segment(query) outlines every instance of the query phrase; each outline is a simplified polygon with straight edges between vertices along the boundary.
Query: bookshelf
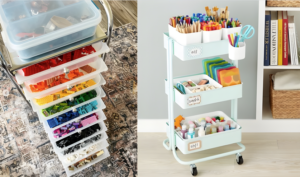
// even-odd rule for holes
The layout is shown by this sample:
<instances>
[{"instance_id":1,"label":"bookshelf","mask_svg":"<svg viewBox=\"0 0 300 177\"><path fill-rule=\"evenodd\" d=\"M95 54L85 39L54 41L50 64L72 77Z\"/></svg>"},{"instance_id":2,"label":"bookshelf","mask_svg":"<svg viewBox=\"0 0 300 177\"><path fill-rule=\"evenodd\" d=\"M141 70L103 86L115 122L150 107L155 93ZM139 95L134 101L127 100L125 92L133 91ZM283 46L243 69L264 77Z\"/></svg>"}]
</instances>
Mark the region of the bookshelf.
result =
<instances>
[{"instance_id":1,"label":"bookshelf","mask_svg":"<svg viewBox=\"0 0 300 177\"><path fill-rule=\"evenodd\" d=\"M266 0L259 0L259 8L258 31L258 44L257 79L256 117L255 122L263 125L267 125L272 128L266 128L271 131L275 131L273 127L275 126L278 132L300 132L299 128L290 125L294 123L299 125L300 119L273 119L269 103L269 75L275 73L279 71L293 69L300 69L300 65L291 65L291 64L284 66L285 65L279 66L264 66L264 49L265 17L265 11L288 11L288 14L292 12L295 17L300 13L300 7L266 7Z\"/></svg>"}]
</instances>

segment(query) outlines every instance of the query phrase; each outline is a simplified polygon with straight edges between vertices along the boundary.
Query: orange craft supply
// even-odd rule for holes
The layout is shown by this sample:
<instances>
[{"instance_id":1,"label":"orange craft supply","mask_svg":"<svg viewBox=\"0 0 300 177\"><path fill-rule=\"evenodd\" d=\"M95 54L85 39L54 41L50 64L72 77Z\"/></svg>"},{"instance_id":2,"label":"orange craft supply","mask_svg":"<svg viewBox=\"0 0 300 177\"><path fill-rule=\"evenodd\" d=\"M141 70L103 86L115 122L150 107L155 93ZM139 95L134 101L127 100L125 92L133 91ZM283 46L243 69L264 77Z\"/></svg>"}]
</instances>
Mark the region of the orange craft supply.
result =
<instances>
[{"instance_id":1,"label":"orange craft supply","mask_svg":"<svg viewBox=\"0 0 300 177\"><path fill-rule=\"evenodd\" d=\"M224 70L220 71L220 76L221 84L223 87L235 85L241 84L239 69L237 68L233 68L229 70Z\"/></svg>"},{"instance_id":2,"label":"orange craft supply","mask_svg":"<svg viewBox=\"0 0 300 177\"><path fill-rule=\"evenodd\" d=\"M175 118L175 120L174 125L176 130L178 127L182 128L180 123L181 123L182 120L186 120L180 115L179 116Z\"/></svg>"}]
</instances>

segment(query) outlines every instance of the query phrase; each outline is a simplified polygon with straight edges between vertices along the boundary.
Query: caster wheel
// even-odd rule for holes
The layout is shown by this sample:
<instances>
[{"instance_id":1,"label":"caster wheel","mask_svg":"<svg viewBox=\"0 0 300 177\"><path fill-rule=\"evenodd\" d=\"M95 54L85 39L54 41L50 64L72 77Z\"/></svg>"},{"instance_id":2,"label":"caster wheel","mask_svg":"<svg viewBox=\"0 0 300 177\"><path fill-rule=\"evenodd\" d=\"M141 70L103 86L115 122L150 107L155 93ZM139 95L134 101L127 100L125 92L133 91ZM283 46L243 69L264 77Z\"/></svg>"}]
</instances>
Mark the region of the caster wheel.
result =
<instances>
[{"instance_id":1,"label":"caster wheel","mask_svg":"<svg viewBox=\"0 0 300 177\"><path fill-rule=\"evenodd\" d=\"M175 148L176 152L178 149L176 146Z\"/></svg>"},{"instance_id":2,"label":"caster wheel","mask_svg":"<svg viewBox=\"0 0 300 177\"><path fill-rule=\"evenodd\" d=\"M240 156L239 157L238 156L236 160L237 164L242 165L243 163L243 158L244 157Z\"/></svg>"},{"instance_id":3,"label":"caster wheel","mask_svg":"<svg viewBox=\"0 0 300 177\"><path fill-rule=\"evenodd\" d=\"M197 171L197 167L194 165L190 165L190 168L192 176L197 176L198 172Z\"/></svg>"}]
</instances>

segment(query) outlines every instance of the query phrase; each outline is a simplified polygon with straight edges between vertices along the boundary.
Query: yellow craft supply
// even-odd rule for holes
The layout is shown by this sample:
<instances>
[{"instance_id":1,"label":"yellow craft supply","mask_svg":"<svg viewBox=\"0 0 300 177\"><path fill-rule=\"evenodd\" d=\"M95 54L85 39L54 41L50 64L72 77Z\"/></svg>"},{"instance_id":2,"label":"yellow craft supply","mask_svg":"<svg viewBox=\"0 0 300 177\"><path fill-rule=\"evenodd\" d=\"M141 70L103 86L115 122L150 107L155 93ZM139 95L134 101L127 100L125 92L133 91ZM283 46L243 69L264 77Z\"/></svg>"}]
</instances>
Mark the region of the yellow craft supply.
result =
<instances>
[{"instance_id":1,"label":"yellow craft supply","mask_svg":"<svg viewBox=\"0 0 300 177\"><path fill-rule=\"evenodd\" d=\"M205 118L201 118L197 120L200 122L203 120L205 120Z\"/></svg>"},{"instance_id":2,"label":"yellow craft supply","mask_svg":"<svg viewBox=\"0 0 300 177\"><path fill-rule=\"evenodd\" d=\"M224 117L220 117L221 122L223 119L224 121Z\"/></svg>"},{"instance_id":3,"label":"yellow craft supply","mask_svg":"<svg viewBox=\"0 0 300 177\"><path fill-rule=\"evenodd\" d=\"M51 102L54 101L54 95L48 95L48 96L38 99L36 99L37 104L39 105L43 105Z\"/></svg>"},{"instance_id":4,"label":"yellow craft supply","mask_svg":"<svg viewBox=\"0 0 300 177\"><path fill-rule=\"evenodd\" d=\"M233 34L230 34L232 44L233 46L234 40Z\"/></svg>"},{"instance_id":5,"label":"yellow craft supply","mask_svg":"<svg viewBox=\"0 0 300 177\"><path fill-rule=\"evenodd\" d=\"M90 79L92 80L87 81L86 85L87 84L89 86L95 85L96 84L94 80Z\"/></svg>"}]
</instances>

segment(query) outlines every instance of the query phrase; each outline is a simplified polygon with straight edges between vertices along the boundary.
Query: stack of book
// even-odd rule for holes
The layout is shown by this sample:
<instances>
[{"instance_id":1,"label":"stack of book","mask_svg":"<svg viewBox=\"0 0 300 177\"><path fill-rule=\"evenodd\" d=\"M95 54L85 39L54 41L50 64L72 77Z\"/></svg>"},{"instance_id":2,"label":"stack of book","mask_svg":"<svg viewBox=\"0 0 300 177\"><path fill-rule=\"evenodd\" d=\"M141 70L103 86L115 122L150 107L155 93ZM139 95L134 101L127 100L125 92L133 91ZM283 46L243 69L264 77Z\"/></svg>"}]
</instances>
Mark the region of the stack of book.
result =
<instances>
[{"instance_id":1,"label":"stack of book","mask_svg":"<svg viewBox=\"0 0 300 177\"><path fill-rule=\"evenodd\" d=\"M288 16L287 11L266 11L265 16L265 34L264 57L264 66L275 65L299 65L300 54L299 47L299 43L297 38L294 20L294 16Z\"/></svg>"}]
</instances>

